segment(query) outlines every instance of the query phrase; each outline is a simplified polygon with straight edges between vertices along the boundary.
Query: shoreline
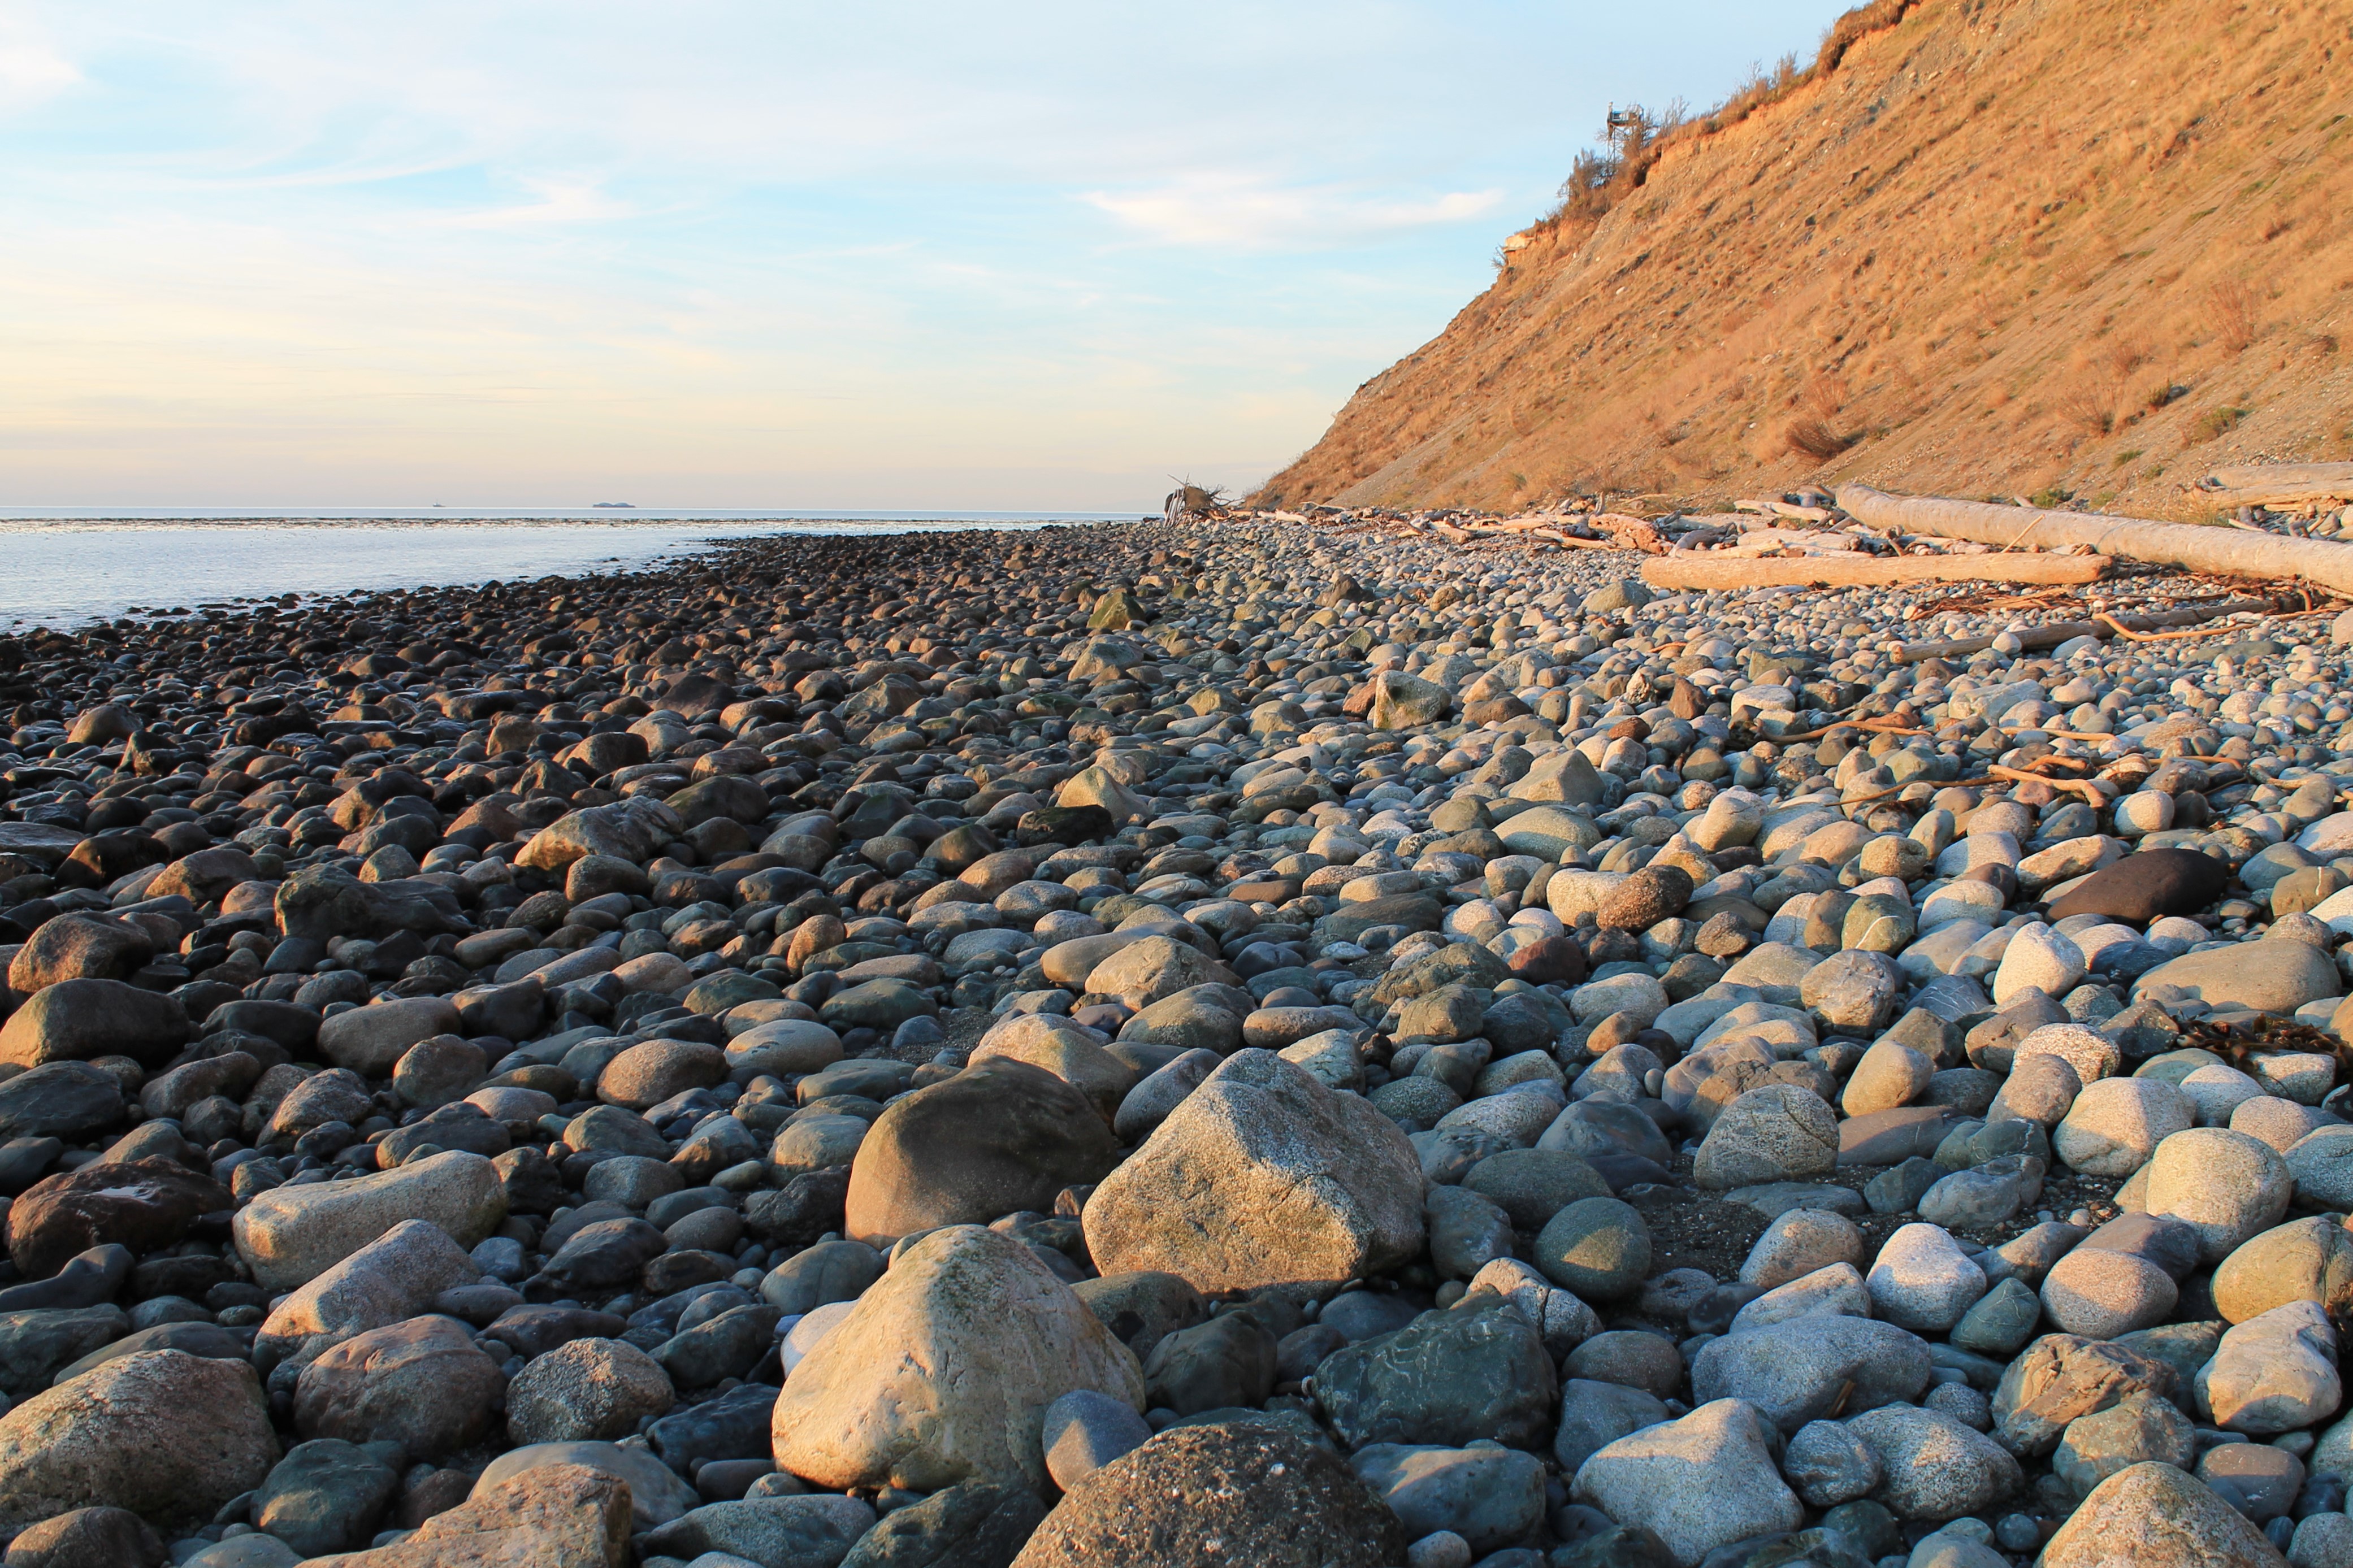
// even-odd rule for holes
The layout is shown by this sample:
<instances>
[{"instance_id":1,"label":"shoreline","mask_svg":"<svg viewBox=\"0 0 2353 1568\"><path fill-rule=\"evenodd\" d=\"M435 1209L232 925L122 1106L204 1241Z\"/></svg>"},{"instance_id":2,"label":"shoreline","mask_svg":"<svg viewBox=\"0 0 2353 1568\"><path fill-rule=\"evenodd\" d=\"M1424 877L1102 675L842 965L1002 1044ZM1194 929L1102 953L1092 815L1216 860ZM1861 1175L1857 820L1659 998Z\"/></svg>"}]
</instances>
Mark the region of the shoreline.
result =
<instances>
[{"instance_id":1,"label":"shoreline","mask_svg":"<svg viewBox=\"0 0 2353 1568\"><path fill-rule=\"evenodd\" d=\"M1033 1565L1115 1560L1209 1464L1245 1465L1231 1531L1256 1562L1341 1562L1560 1564L1610 1531L1655 1531L1676 1558L1805 1527L1870 1562L1943 1531L2014 1554L2136 1507L2060 1472L2007 1376L2073 1332L2160 1397L2203 1366L2228 1428L2235 1354L2302 1300L2248 1283L2239 1248L2353 1246L2286 1215L2353 1205L2307 1140L2331 1137L2353 837L2353 712L2328 621L2275 616L2174 638L1900 660L1904 644L2006 634L2084 595L1902 587L1654 594L1631 551L1490 546L1268 521L1153 521L744 540L624 573L343 595L0 640L1 1134L11 1249L0 1309L100 1313L0 1420L61 1450L159 1420L203 1452L161 1497L94 1468L59 1492L0 1479L0 1533L117 1502L174 1542L273 1523L249 1494L300 1440L401 1441L371 1516L299 1549L356 1552L406 1530L554 1528L491 1461L540 1440L597 1443L556 1515L605 1518L649 1563L723 1550L750 1504L855 1538L997 1501ZM2353 1439L2315 1399L2248 1447L2353 1466ZM1423 1445L1481 1506L1432 1513L1385 1444ZM1836 1438L1868 1451L1877 1483L1820 1479L1797 1457ZM2200 591L2178 573L2098 584L2117 610ZM1715 1476L1707 1489L1647 1479L1644 1443ZM937 1378L896 1363L915 1344L1001 1378ZM2219 1493L2183 1473L2160 1503L2197 1510ZM129 1161L169 1199L108 1198Z\"/></svg>"}]
</instances>

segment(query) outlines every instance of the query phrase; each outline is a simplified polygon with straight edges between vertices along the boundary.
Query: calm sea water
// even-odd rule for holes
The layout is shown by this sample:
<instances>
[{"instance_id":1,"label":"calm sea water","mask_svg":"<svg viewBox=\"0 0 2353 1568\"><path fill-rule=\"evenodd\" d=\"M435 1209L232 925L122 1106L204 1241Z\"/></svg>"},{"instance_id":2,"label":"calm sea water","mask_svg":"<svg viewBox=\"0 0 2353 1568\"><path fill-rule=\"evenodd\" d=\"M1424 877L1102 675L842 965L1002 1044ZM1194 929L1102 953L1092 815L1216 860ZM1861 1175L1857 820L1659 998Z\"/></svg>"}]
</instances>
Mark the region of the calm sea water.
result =
<instances>
[{"instance_id":1,"label":"calm sea water","mask_svg":"<svg viewBox=\"0 0 2353 1568\"><path fill-rule=\"evenodd\" d=\"M1037 526L1106 520L1104 514L934 513L923 514L634 510L616 513L475 510L305 511L282 513L0 509L0 631L42 625L63 628L94 619L292 594L302 595L640 568L731 541L781 534L835 535Z\"/></svg>"}]
</instances>

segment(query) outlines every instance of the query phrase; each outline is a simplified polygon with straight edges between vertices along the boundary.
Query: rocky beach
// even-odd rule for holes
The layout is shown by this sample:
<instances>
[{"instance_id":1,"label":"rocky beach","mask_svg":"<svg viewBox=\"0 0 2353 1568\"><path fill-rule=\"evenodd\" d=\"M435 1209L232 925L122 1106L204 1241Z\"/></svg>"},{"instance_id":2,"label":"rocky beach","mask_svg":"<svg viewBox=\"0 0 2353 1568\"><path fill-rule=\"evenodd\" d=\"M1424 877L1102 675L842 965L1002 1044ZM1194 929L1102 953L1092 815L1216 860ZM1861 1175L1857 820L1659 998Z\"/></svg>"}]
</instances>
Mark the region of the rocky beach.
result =
<instances>
[{"instance_id":1,"label":"rocky beach","mask_svg":"<svg viewBox=\"0 0 2353 1568\"><path fill-rule=\"evenodd\" d=\"M1320 507L1289 517L739 543L649 572L263 602L0 639L0 1524L7 1567L1021 1568L1230 1563L1272 1568L2059 1568L2353 1564L2338 1343L2352 1316L2353 612L2240 613L2201 626L2036 634L2082 613L2179 612L2250 588L2150 569L2035 595L1980 583L1662 593L1605 531L1536 542Z\"/></svg>"}]
</instances>

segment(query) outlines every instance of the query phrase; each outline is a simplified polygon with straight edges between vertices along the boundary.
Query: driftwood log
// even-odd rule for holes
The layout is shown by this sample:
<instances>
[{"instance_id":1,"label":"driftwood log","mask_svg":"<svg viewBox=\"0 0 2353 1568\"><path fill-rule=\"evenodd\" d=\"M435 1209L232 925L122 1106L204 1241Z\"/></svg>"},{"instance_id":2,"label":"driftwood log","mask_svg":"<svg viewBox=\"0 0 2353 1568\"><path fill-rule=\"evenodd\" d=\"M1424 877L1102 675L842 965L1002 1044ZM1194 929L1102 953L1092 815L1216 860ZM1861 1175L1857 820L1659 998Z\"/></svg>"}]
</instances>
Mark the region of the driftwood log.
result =
<instances>
[{"instance_id":1,"label":"driftwood log","mask_svg":"<svg viewBox=\"0 0 2353 1568\"><path fill-rule=\"evenodd\" d=\"M2196 626L2242 613L2271 614L2280 607L2271 599L2239 599L2147 615L2103 616L2093 621L2072 621L2021 629L2017 634L2023 650L2042 650L2085 636L2109 639L2122 634L2161 634L2165 629ZM1912 663L1933 658L1965 658L1993 646L1995 635L1978 637L1907 645L1893 656L1898 663Z\"/></svg>"},{"instance_id":2,"label":"driftwood log","mask_svg":"<svg viewBox=\"0 0 2353 1568\"><path fill-rule=\"evenodd\" d=\"M1723 558L1716 552L1679 552L1645 563L1641 575L1649 585L1666 590L1736 590L1778 586L1879 585L1957 581L2079 585L2097 581L2114 563L2109 556L2020 552L1977 555L1886 557L1829 555L1797 558Z\"/></svg>"},{"instance_id":3,"label":"driftwood log","mask_svg":"<svg viewBox=\"0 0 2353 1568\"><path fill-rule=\"evenodd\" d=\"M2201 480L2199 488L2212 500L2232 505L2293 505L2353 499L2353 462L2229 466L2216 468Z\"/></svg>"},{"instance_id":4,"label":"driftwood log","mask_svg":"<svg viewBox=\"0 0 2353 1568\"><path fill-rule=\"evenodd\" d=\"M2267 579L2300 577L2353 597L2353 545L2290 538L2263 532L2187 525L2122 517L2003 506L1938 498L1898 497L1856 482L1840 487L1838 501L1854 518L1875 526L2005 546L2019 545L2049 549L2084 544L2099 553L2122 555L2203 573Z\"/></svg>"}]
</instances>

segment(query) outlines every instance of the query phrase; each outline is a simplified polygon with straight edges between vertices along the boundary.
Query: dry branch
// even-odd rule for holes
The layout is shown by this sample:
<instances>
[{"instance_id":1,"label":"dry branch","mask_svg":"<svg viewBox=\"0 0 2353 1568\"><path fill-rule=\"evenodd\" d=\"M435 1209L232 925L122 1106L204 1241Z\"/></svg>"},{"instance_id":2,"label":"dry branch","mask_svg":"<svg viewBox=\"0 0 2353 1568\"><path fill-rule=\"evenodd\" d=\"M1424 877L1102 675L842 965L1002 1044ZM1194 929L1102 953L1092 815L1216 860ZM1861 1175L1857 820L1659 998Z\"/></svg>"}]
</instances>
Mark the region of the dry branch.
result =
<instances>
[{"instance_id":1,"label":"dry branch","mask_svg":"<svg viewBox=\"0 0 2353 1568\"><path fill-rule=\"evenodd\" d=\"M1662 589L1734 590L1777 586L1877 585L1953 581L2082 584L2098 580L2113 564L2109 556L2033 553L1899 557L1718 558L1683 552L1645 563L1641 574L1646 583Z\"/></svg>"},{"instance_id":2,"label":"dry branch","mask_svg":"<svg viewBox=\"0 0 2353 1568\"><path fill-rule=\"evenodd\" d=\"M2232 466L2215 468L2200 482L2200 490L2208 498L2223 504L2272 506L2353 500L2353 462Z\"/></svg>"},{"instance_id":3,"label":"dry branch","mask_svg":"<svg viewBox=\"0 0 2353 1568\"><path fill-rule=\"evenodd\" d=\"M2202 573L2268 579L2301 577L2346 595L2353 595L2353 545L2120 517L2001 506L1938 498L1900 498L1858 483L1841 485L1837 497L1842 509L1865 523L2003 546L2023 543L2048 549L2084 544L2102 554L2122 555Z\"/></svg>"},{"instance_id":4,"label":"dry branch","mask_svg":"<svg viewBox=\"0 0 2353 1568\"><path fill-rule=\"evenodd\" d=\"M2023 629L2017 633L2023 651L2049 648L2081 637L2112 637L2119 633L2148 632L2163 627L2195 626L2242 613L2269 614L2278 607L2274 600L2263 599L2212 603L2196 607L2142 616L2101 616L2095 621L2066 622ZM1894 656L1899 663L1914 663L1931 658L1964 658L1991 647L1996 636L1906 645Z\"/></svg>"}]
</instances>

